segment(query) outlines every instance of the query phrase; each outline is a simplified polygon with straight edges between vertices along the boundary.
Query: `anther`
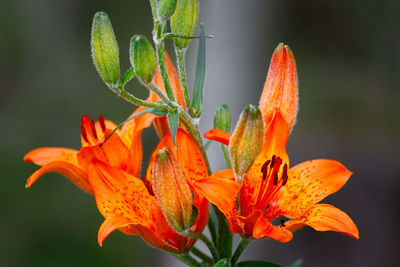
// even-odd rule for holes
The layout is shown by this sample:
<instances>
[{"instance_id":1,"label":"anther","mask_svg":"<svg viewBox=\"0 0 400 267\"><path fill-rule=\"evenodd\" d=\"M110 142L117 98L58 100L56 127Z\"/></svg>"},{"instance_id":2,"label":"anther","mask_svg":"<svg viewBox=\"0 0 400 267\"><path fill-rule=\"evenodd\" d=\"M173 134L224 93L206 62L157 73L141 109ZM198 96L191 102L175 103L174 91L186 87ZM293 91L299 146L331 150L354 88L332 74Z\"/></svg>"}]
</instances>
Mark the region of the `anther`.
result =
<instances>
[{"instance_id":1,"label":"anther","mask_svg":"<svg viewBox=\"0 0 400 267\"><path fill-rule=\"evenodd\" d=\"M282 218L281 222L281 226L284 227L285 227L285 222Z\"/></svg>"},{"instance_id":2,"label":"anther","mask_svg":"<svg viewBox=\"0 0 400 267\"><path fill-rule=\"evenodd\" d=\"M100 115L98 119L99 122L102 130L104 133L106 130L106 128L103 115Z\"/></svg>"},{"instance_id":3,"label":"anther","mask_svg":"<svg viewBox=\"0 0 400 267\"><path fill-rule=\"evenodd\" d=\"M270 162L270 160L268 160L262 165L261 170L262 173L266 173L268 168L268 166Z\"/></svg>"},{"instance_id":4,"label":"anther","mask_svg":"<svg viewBox=\"0 0 400 267\"><path fill-rule=\"evenodd\" d=\"M275 163L276 157L274 154L271 160L270 168L272 169Z\"/></svg>"},{"instance_id":5,"label":"anther","mask_svg":"<svg viewBox=\"0 0 400 267\"><path fill-rule=\"evenodd\" d=\"M87 136L87 134L84 126L82 122L80 125L80 127L81 135L85 142L89 143Z\"/></svg>"},{"instance_id":6,"label":"anther","mask_svg":"<svg viewBox=\"0 0 400 267\"><path fill-rule=\"evenodd\" d=\"M275 185L277 185L278 181L278 174L275 170L274 172L273 176L274 174L273 183Z\"/></svg>"},{"instance_id":7,"label":"anther","mask_svg":"<svg viewBox=\"0 0 400 267\"><path fill-rule=\"evenodd\" d=\"M93 118L92 120L91 118L90 123L91 128L94 138L97 140L98 139L96 130L94 122Z\"/></svg>"},{"instance_id":8,"label":"anther","mask_svg":"<svg viewBox=\"0 0 400 267\"><path fill-rule=\"evenodd\" d=\"M287 182L288 178L287 171L288 166L287 168L287 164L284 164L282 175L282 186L284 186Z\"/></svg>"},{"instance_id":9,"label":"anther","mask_svg":"<svg viewBox=\"0 0 400 267\"><path fill-rule=\"evenodd\" d=\"M277 157L275 161L274 167L276 171L278 171L280 166L282 163L282 159L279 157Z\"/></svg>"},{"instance_id":10,"label":"anther","mask_svg":"<svg viewBox=\"0 0 400 267\"><path fill-rule=\"evenodd\" d=\"M149 180L144 176L143 175L142 180L146 188L151 196L154 196L154 192L152 188L152 186Z\"/></svg>"}]
</instances>

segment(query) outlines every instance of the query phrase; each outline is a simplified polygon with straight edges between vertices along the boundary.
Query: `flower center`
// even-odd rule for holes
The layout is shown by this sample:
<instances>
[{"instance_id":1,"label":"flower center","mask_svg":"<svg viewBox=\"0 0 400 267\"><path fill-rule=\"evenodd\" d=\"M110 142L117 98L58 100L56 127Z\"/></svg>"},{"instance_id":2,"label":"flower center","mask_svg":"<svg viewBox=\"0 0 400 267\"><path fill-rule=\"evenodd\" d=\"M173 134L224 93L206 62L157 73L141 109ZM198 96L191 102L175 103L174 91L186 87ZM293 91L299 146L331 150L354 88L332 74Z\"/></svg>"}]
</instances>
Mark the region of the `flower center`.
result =
<instances>
[{"instance_id":1,"label":"flower center","mask_svg":"<svg viewBox=\"0 0 400 267\"><path fill-rule=\"evenodd\" d=\"M82 116L80 125L81 135L83 139L87 144L88 145L93 145L97 143L104 135L104 133L106 130L104 119L102 115L100 115L98 119L98 123L97 128L93 119L89 119L89 117L87 116Z\"/></svg>"}]
</instances>

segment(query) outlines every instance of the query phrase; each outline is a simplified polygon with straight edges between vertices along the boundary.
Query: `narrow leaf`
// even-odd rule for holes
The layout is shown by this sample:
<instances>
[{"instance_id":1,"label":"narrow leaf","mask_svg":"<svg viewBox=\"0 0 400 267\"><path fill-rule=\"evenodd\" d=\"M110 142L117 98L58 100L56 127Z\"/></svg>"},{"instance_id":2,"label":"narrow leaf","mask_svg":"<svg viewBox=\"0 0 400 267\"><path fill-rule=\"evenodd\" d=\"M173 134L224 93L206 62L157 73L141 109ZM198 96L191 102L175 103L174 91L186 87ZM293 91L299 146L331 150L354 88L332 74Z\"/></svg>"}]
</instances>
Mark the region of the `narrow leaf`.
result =
<instances>
[{"instance_id":1,"label":"narrow leaf","mask_svg":"<svg viewBox=\"0 0 400 267\"><path fill-rule=\"evenodd\" d=\"M220 260L212 267L230 267L230 263L228 259L225 258Z\"/></svg>"},{"instance_id":2,"label":"narrow leaf","mask_svg":"<svg viewBox=\"0 0 400 267\"><path fill-rule=\"evenodd\" d=\"M211 203L210 202L209 213L209 219L208 226L213 243L216 244L217 236L218 223L218 219L217 218L214 210Z\"/></svg>"},{"instance_id":3,"label":"narrow leaf","mask_svg":"<svg viewBox=\"0 0 400 267\"><path fill-rule=\"evenodd\" d=\"M261 261L253 260L255 261L246 261L238 263L238 267L282 267L282 266L271 262Z\"/></svg>"},{"instance_id":4,"label":"narrow leaf","mask_svg":"<svg viewBox=\"0 0 400 267\"><path fill-rule=\"evenodd\" d=\"M201 22L199 29L200 36L198 52L197 56L197 60L196 73L193 94L193 106L197 113L197 117L201 116L202 111L203 101L203 92L205 76L206 60L206 48L205 33L204 26Z\"/></svg>"},{"instance_id":5,"label":"narrow leaf","mask_svg":"<svg viewBox=\"0 0 400 267\"><path fill-rule=\"evenodd\" d=\"M174 143L175 143L175 139L177 131L179 124L179 114L178 109L176 110L167 114L168 122L172 138Z\"/></svg>"},{"instance_id":6,"label":"narrow leaf","mask_svg":"<svg viewBox=\"0 0 400 267\"><path fill-rule=\"evenodd\" d=\"M122 78L121 83L121 88L123 88L135 75L132 67L130 68L129 68L127 72L126 72Z\"/></svg>"}]
</instances>

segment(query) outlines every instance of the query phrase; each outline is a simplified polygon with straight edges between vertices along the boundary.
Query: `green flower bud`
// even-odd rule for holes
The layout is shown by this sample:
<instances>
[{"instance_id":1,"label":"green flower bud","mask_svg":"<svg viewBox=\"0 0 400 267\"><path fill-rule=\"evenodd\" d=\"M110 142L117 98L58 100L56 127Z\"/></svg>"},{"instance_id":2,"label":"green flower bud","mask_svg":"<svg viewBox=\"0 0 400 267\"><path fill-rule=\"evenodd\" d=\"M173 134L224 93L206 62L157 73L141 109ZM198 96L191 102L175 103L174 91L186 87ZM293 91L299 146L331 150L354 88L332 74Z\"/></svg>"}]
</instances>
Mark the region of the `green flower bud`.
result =
<instances>
[{"instance_id":1,"label":"green flower bud","mask_svg":"<svg viewBox=\"0 0 400 267\"><path fill-rule=\"evenodd\" d=\"M135 35L131 38L130 47L130 61L136 76L142 83L147 84L151 82L155 74L157 66L157 61L156 54L151 44L148 40L144 35Z\"/></svg>"},{"instance_id":2,"label":"green flower bud","mask_svg":"<svg viewBox=\"0 0 400 267\"><path fill-rule=\"evenodd\" d=\"M230 140L229 149L232 165L235 175L237 181L241 183L248 170L249 170L260 152L263 144L264 130L263 119L259 108L248 104L240 116L240 117Z\"/></svg>"},{"instance_id":3,"label":"green flower bud","mask_svg":"<svg viewBox=\"0 0 400 267\"><path fill-rule=\"evenodd\" d=\"M198 0L178 0L175 12L171 18L171 31L174 33L186 36L193 36L197 24L198 16ZM177 37L173 39L176 47L181 50L186 48L189 44L190 40Z\"/></svg>"},{"instance_id":4,"label":"green flower bud","mask_svg":"<svg viewBox=\"0 0 400 267\"><path fill-rule=\"evenodd\" d=\"M176 8L177 2L177 0L160 0L157 6L157 16L158 18L162 24L166 22L173 14Z\"/></svg>"},{"instance_id":5,"label":"green flower bud","mask_svg":"<svg viewBox=\"0 0 400 267\"><path fill-rule=\"evenodd\" d=\"M230 133L231 129L231 118L229 109L227 105L220 105L216 110L214 118L214 128L216 128L224 131L228 133Z\"/></svg>"},{"instance_id":6,"label":"green flower bud","mask_svg":"<svg viewBox=\"0 0 400 267\"><path fill-rule=\"evenodd\" d=\"M118 83L120 71L119 60L119 50L116 38L112 27L111 22L108 16L105 12L97 12L94 17L93 20L91 36L91 48L93 61L97 71L101 77L106 83L110 85L114 85Z\"/></svg>"}]
</instances>

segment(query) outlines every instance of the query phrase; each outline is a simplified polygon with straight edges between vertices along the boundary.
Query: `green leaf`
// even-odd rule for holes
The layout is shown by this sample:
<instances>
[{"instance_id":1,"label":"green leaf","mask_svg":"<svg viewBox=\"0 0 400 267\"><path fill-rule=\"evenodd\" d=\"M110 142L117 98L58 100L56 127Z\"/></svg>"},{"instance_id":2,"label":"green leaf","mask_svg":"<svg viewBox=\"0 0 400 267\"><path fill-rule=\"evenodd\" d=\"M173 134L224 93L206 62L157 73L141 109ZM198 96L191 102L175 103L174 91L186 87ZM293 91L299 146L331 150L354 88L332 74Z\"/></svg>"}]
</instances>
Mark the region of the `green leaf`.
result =
<instances>
[{"instance_id":1,"label":"green leaf","mask_svg":"<svg viewBox=\"0 0 400 267\"><path fill-rule=\"evenodd\" d=\"M196 73L194 85L193 96L193 102L192 106L197 112L197 117L201 116L202 111L203 101L203 92L205 76L206 64L206 50L205 33L204 26L201 22L199 29L200 37L197 59Z\"/></svg>"},{"instance_id":2,"label":"green leaf","mask_svg":"<svg viewBox=\"0 0 400 267\"><path fill-rule=\"evenodd\" d=\"M177 110L170 112L167 115L168 122L172 138L174 143L175 143L175 139L177 131L179 124L179 115L178 108Z\"/></svg>"},{"instance_id":3,"label":"green leaf","mask_svg":"<svg viewBox=\"0 0 400 267\"><path fill-rule=\"evenodd\" d=\"M126 72L122 78L121 83L121 88L123 88L126 84L127 83L135 76L135 74L133 70L133 67L129 68L127 72Z\"/></svg>"},{"instance_id":4,"label":"green leaf","mask_svg":"<svg viewBox=\"0 0 400 267\"><path fill-rule=\"evenodd\" d=\"M238 267L282 267L282 266L271 262L261 261L254 260L252 261L246 261L238 263Z\"/></svg>"},{"instance_id":5,"label":"green leaf","mask_svg":"<svg viewBox=\"0 0 400 267\"><path fill-rule=\"evenodd\" d=\"M231 131L231 118L230 111L228 106L224 104L218 107L217 108L214 117L214 128L216 128L224 131L228 133L232 132Z\"/></svg>"},{"instance_id":6,"label":"green leaf","mask_svg":"<svg viewBox=\"0 0 400 267\"><path fill-rule=\"evenodd\" d=\"M302 265L303 261L303 259L300 259L296 261L289 266L291 267L300 267Z\"/></svg>"},{"instance_id":7,"label":"green leaf","mask_svg":"<svg viewBox=\"0 0 400 267\"><path fill-rule=\"evenodd\" d=\"M212 209L212 205L210 202L209 207L209 220L208 225L211 236L212 239L214 244L216 244L217 237L218 221L217 217L213 208Z\"/></svg>"},{"instance_id":8,"label":"green leaf","mask_svg":"<svg viewBox=\"0 0 400 267\"><path fill-rule=\"evenodd\" d=\"M222 259L217 262L213 267L230 267L230 262L229 260L225 258L226 259Z\"/></svg>"}]
</instances>

